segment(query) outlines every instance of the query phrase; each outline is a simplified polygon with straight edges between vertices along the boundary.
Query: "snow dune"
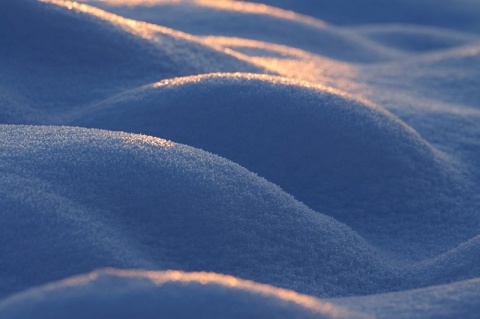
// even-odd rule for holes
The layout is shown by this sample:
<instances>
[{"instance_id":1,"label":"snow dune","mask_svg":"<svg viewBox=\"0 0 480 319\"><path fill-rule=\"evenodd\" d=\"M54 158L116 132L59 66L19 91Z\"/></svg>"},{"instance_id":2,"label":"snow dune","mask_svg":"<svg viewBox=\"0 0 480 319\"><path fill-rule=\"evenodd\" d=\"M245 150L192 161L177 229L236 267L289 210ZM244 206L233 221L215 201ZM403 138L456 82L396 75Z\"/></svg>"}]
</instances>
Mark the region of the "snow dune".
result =
<instances>
[{"instance_id":1,"label":"snow dune","mask_svg":"<svg viewBox=\"0 0 480 319\"><path fill-rule=\"evenodd\" d=\"M477 318L479 310L480 244L480 145L478 4L470 0L413 1L397 0L391 2L340 0L335 2L274 0L261 4L233 1L182 0L86 1L105 9L63 0L4 0L0 1L0 259L0 318L108 317L163 317L394 318Z\"/></svg>"},{"instance_id":2,"label":"snow dune","mask_svg":"<svg viewBox=\"0 0 480 319\"><path fill-rule=\"evenodd\" d=\"M274 185L231 162L206 152L148 136L66 127L1 126L2 206L1 242L6 245L2 252L2 282L10 283L2 287L3 295L36 284L110 265L118 267L153 267L162 269L203 270L231 274L245 278L319 295L352 294L352 289L364 294L385 289L384 281L393 280L393 270L386 270L380 255L373 250L352 230L333 219L310 210ZM18 270L18 264L30 265L27 269ZM20 239L13 236L20 231L26 232Z\"/></svg>"},{"instance_id":3,"label":"snow dune","mask_svg":"<svg viewBox=\"0 0 480 319\"><path fill-rule=\"evenodd\" d=\"M238 279L231 276L224 276L212 273L184 273L176 271L161 272L145 271L126 271L107 269L82 276L73 277L60 282L48 285L19 294L0 302L0 316L11 318L65 318L103 318L107 316L113 318L157 318L161 314L162 318L290 318L350 318L368 318L365 315L337 307L330 303L322 302L314 298L289 291Z\"/></svg>"},{"instance_id":4,"label":"snow dune","mask_svg":"<svg viewBox=\"0 0 480 319\"><path fill-rule=\"evenodd\" d=\"M406 125L380 107L350 98L336 91L282 78L249 74L211 74L163 81L113 98L97 106L80 120L73 120L70 124L114 130L120 130L162 137L209 151L229 159L277 184L313 209L332 216L350 226L373 243L413 255L437 252L476 235L478 220L477 214L467 205L457 206L458 201L466 203L472 195L464 185L465 181L445 155L436 150ZM452 228L458 228L458 239L453 241L453 234L444 246L438 239L451 232ZM471 220L472 228L465 227L465 220Z\"/></svg>"},{"instance_id":5,"label":"snow dune","mask_svg":"<svg viewBox=\"0 0 480 319\"><path fill-rule=\"evenodd\" d=\"M6 295L25 288L105 266L166 269L180 269L186 271L202 270L228 274L323 297L364 294L418 287L478 276L477 261L479 242L474 240L444 255L416 263L410 263L392 258L376 249L348 227L332 218L311 210L277 187L234 163L203 151L149 136L70 127L3 125L1 129L1 192L2 220L0 237L5 246L1 252L2 280L2 294ZM29 266L18 269L19 264ZM20 239L14 235L22 232Z\"/></svg>"},{"instance_id":6,"label":"snow dune","mask_svg":"<svg viewBox=\"0 0 480 319\"><path fill-rule=\"evenodd\" d=\"M315 53L338 60L357 62L369 62L387 59L398 56L397 52L388 49L368 39L349 32L345 32L320 20L271 7L262 4L256 5L251 3L228 1L196 1L160 2L153 4L147 2L143 5L138 5L132 8L129 3L120 1L111 2L87 1L109 11L138 20L166 26L196 35L211 36L224 36L264 41L281 44ZM190 19L183 19L186 15Z\"/></svg>"},{"instance_id":7,"label":"snow dune","mask_svg":"<svg viewBox=\"0 0 480 319\"><path fill-rule=\"evenodd\" d=\"M52 1L48 3L24 0L2 0L0 4L0 66L5 75L1 80L0 99L6 102L0 114L3 123L28 123L38 122L40 117L46 113L53 116L67 107L71 108L100 100L126 89L171 77L217 71L244 71L257 72L263 70L198 42L193 37L167 28L144 24L119 17L91 7L63 1Z\"/></svg>"}]
</instances>

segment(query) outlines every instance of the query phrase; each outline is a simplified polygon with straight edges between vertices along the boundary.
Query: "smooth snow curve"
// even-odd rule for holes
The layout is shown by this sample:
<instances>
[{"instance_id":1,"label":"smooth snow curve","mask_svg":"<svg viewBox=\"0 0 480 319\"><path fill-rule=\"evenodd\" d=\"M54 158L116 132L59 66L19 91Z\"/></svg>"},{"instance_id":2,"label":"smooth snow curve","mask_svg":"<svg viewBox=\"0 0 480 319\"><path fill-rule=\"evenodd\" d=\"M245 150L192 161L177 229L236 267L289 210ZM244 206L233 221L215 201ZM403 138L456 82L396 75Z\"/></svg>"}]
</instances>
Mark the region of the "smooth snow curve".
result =
<instances>
[{"instance_id":1,"label":"smooth snow curve","mask_svg":"<svg viewBox=\"0 0 480 319\"><path fill-rule=\"evenodd\" d=\"M1 213L0 240L4 245L0 251L2 294L6 295L39 284L106 266L195 271L202 270L228 274L323 297L364 294L420 287L478 276L480 269L475 265L477 258L470 258L480 246L476 239L444 255L418 263L404 263L393 260L374 248L348 227L329 217L311 210L277 187L234 163L200 150L148 136L79 128L2 125L0 132L0 157L2 165L0 196Z\"/></svg>"},{"instance_id":2,"label":"smooth snow curve","mask_svg":"<svg viewBox=\"0 0 480 319\"><path fill-rule=\"evenodd\" d=\"M0 119L2 123L36 123L47 115L55 116L64 109L83 105L93 101L97 101L130 88L171 77L209 72L238 71L258 72L263 70L205 45L186 34L169 29L130 20L108 13L96 8L67 1L48 1L44 3L33 0L1 0L0 5L0 66L4 75L0 80L0 101L5 105L0 111Z\"/></svg>"},{"instance_id":3,"label":"smooth snow curve","mask_svg":"<svg viewBox=\"0 0 480 319\"><path fill-rule=\"evenodd\" d=\"M385 280L395 282L394 270L383 264L382 257L349 228L330 218L312 211L272 184L231 162L200 150L147 136L77 128L55 127L1 126L0 139L2 221L0 225L2 281L2 293L6 294L31 286L101 267L153 267L159 269L203 270L229 274L317 295L350 295L354 286L363 294L385 289ZM25 233L20 239L13 236L19 232ZM29 265L27 270L17 265Z\"/></svg>"},{"instance_id":4,"label":"smooth snow curve","mask_svg":"<svg viewBox=\"0 0 480 319\"><path fill-rule=\"evenodd\" d=\"M396 23L445 27L478 34L480 30L480 23L478 17L480 13L480 4L474 0L425 0L421 1L405 0L392 0L387 3L382 0L337 0L333 3L329 0L318 0L314 1L306 0L255 0L251 2L261 2L316 17L336 24L343 25L380 24ZM129 2L133 0L102 0L104 1Z\"/></svg>"},{"instance_id":5,"label":"smooth snow curve","mask_svg":"<svg viewBox=\"0 0 480 319\"><path fill-rule=\"evenodd\" d=\"M476 235L479 220L468 199L474 195L465 186L466 181L445 156L431 146L414 131L395 117L377 106L353 99L333 90L282 78L249 74L212 74L164 81L123 94L96 106L81 119L71 121L75 125L140 133L161 137L209 151L229 159L273 182L318 212L330 215L347 224L375 244L399 252L418 256L431 255L448 249ZM449 238L448 242L438 241L445 236ZM465 226L466 219L470 221L471 228ZM460 201L465 202L462 207L455 204ZM458 229L453 236L452 229Z\"/></svg>"},{"instance_id":6,"label":"smooth snow curve","mask_svg":"<svg viewBox=\"0 0 480 319\"><path fill-rule=\"evenodd\" d=\"M265 0L266 4L227 0L79 0L87 4L64 0L0 0L0 318L100 317L273 318L477 318L480 310L480 82L480 4L475 0L315 0Z\"/></svg>"},{"instance_id":7,"label":"smooth snow curve","mask_svg":"<svg viewBox=\"0 0 480 319\"><path fill-rule=\"evenodd\" d=\"M480 312L479 294L480 284L480 279L475 279L453 283L449 285L438 286L387 294L348 298L332 300L335 304L346 308L352 310L360 311L371 314L374 318L383 319L389 319L393 317L423 319L452 318L477 319ZM396 313L392 316L392 308Z\"/></svg>"},{"instance_id":8,"label":"smooth snow curve","mask_svg":"<svg viewBox=\"0 0 480 319\"><path fill-rule=\"evenodd\" d=\"M185 273L177 271L158 272L150 271L127 271L107 269L85 275L71 278L18 294L0 302L0 316L11 319L32 318L95 318L159 318L197 318L262 318L343 319L369 318L366 315L347 310L305 295L269 286L243 280L230 276L225 276L212 273Z\"/></svg>"},{"instance_id":9,"label":"smooth snow curve","mask_svg":"<svg viewBox=\"0 0 480 319\"><path fill-rule=\"evenodd\" d=\"M258 40L285 45L315 53L337 60L364 63L387 60L398 56L398 53L368 39L327 24L320 20L271 7L262 4L258 5L251 3L227 1L180 1L173 3L169 2L147 3L143 5L138 5L133 8L126 3L118 2L108 2L88 1L109 11L134 19L162 25L178 30L201 36L222 36ZM183 19L186 15L190 19Z\"/></svg>"}]
</instances>

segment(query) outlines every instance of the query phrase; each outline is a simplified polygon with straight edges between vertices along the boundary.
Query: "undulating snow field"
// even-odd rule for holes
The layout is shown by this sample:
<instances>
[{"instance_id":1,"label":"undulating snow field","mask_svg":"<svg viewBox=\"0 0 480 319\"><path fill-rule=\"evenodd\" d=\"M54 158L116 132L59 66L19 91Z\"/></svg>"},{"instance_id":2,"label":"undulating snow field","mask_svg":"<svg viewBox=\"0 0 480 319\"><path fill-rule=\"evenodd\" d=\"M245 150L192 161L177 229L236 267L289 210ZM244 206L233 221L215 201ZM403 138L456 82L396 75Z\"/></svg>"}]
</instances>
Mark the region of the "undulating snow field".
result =
<instances>
[{"instance_id":1,"label":"undulating snow field","mask_svg":"<svg viewBox=\"0 0 480 319\"><path fill-rule=\"evenodd\" d=\"M480 318L480 2L476 0L263 0L259 3L228 0L83 0L83 4L63 0L0 0L0 318L251 318Z\"/></svg>"}]
</instances>

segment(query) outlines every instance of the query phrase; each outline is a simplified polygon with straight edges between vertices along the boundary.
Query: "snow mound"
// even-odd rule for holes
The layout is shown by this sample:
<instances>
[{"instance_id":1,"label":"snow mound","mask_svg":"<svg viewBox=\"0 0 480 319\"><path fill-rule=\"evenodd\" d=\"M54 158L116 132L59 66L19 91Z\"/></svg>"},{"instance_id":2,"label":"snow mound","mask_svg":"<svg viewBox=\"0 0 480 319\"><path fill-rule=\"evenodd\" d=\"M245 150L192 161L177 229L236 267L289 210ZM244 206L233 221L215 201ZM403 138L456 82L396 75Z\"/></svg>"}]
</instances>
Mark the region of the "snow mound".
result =
<instances>
[{"instance_id":1,"label":"snow mound","mask_svg":"<svg viewBox=\"0 0 480 319\"><path fill-rule=\"evenodd\" d=\"M147 136L77 128L4 125L0 127L0 160L2 171L0 178L0 242L1 294L5 295L22 289L102 267L177 269L188 271L210 271L228 274L306 293L327 296L361 294L397 289L398 271L351 229L331 218L310 210L274 185L231 162L200 150Z\"/></svg>"},{"instance_id":2,"label":"snow mound","mask_svg":"<svg viewBox=\"0 0 480 319\"><path fill-rule=\"evenodd\" d=\"M480 37L479 0L261 0L267 4L228 0L80 0L116 12L119 16L88 5L65 0L0 0L0 318L220 317L317 318L477 318L480 311Z\"/></svg>"},{"instance_id":3,"label":"snow mound","mask_svg":"<svg viewBox=\"0 0 480 319\"><path fill-rule=\"evenodd\" d=\"M4 318L18 319L23 318L133 318L193 318L317 318L368 318L365 316L348 311L317 299L290 291L213 273L187 273L176 271L159 272L147 271L131 271L108 269L74 277L12 296L0 302L0 316Z\"/></svg>"},{"instance_id":4,"label":"snow mound","mask_svg":"<svg viewBox=\"0 0 480 319\"><path fill-rule=\"evenodd\" d=\"M184 271L207 271L226 274L322 297L376 293L415 288L479 276L478 258L479 242L477 237L442 255L416 263L392 257L375 249L350 228L332 218L311 210L277 187L234 163L201 150L148 136L88 129L56 126L47 127L0 125L0 241L2 245L0 252L0 297L45 283L104 267L155 269L176 269Z\"/></svg>"},{"instance_id":5,"label":"snow mound","mask_svg":"<svg viewBox=\"0 0 480 319\"><path fill-rule=\"evenodd\" d=\"M66 107L70 108L93 101L100 100L126 89L171 77L217 71L236 71L243 70L255 73L261 69L200 43L194 37L168 29L126 19L89 6L66 1L55 0L39 2L34 0L1 0L0 6L0 67L4 75L0 80L0 101L4 102L0 114L0 123L34 123L41 114L46 112L53 113Z\"/></svg>"},{"instance_id":6,"label":"snow mound","mask_svg":"<svg viewBox=\"0 0 480 319\"><path fill-rule=\"evenodd\" d=\"M396 52L387 49L368 39L351 32L346 32L341 29L312 18L260 4L256 4L244 2L218 1L179 1L171 2L157 1L143 4L132 5L127 2L108 2L88 1L94 5L123 16L156 24L197 35L233 37L237 38L258 40L280 44L311 52L337 60L356 62L372 62L383 61L397 56ZM186 15L189 19L183 19Z\"/></svg>"},{"instance_id":7,"label":"snow mound","mask_svg":"<svg viewBox=\"0 0 480 319\"><path fill-rule=\"evenodd\" d=\"M209 151L231 160L275 183L318 212L330 215L347 224L373 243L395 251L420 256L428 250L432 254L444 251L476 235L478 217L471 208L467 209L471 194L464 179L448 159L397 118L377 106L351 98L333 90L276 77L247 74L211 74L164 81L123 94L102 103L71 123L75 125L140 133L162 137ZM453 234L452 229L460 230Z\"/></svg>"}]
</instances>

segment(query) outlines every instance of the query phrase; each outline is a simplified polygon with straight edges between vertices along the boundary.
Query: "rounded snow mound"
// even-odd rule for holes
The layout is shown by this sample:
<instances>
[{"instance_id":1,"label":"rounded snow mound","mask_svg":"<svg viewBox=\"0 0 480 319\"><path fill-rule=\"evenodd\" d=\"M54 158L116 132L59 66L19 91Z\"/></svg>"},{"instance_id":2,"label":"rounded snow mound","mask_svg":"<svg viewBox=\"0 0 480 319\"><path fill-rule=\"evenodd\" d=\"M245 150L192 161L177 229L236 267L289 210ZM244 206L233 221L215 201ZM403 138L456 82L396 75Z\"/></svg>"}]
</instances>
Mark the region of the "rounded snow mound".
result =
<instances>
[{"instance_id":1,"label":"rounded snow mound","mask_svg":"<svg viewBox=\"0 0 480 319\"><path fill-rule=\"evenodd\" d=\"M209 271L228 274L306 293L325 296L361 294L397 289L398 273L373 249L351 229L331 218L310 210L274 185L231 162L198 149L147 136L67 127L43 127L4 125L0 127L0 218L0 241L1 295L102 267L173 269L188 271Z\"/></svg>"},{"instance_id":2,"label":"rounded snow mound","mask_svg":"<svg viewBox=\"0 0 480 319\"><path fill-rule=\"evenodd\" d=\"M398 56L398 53L389 50L368 39L351 32L346 32L341 29L317 19L261 4L229 1L190 1L157 1L134 4L120 1L107 2L103 1L88 1L94 5L123 16L164 26L201 36L222 36L257 40L284 45L304 50L337 60L363 63L384 61Z\"/></svg>"},{"instance_id":3,"label":"rounded snow mound","mask_svg":"<svg viewBox=\"0 0 480 319\"><path fill-rule=\"evenodd\" d=\"M8 298L0 303L0 316L7 318L93 318L159 318L199 318L353 318L366 318L366 317L308 296L266 285L214 273L186 273L178 271L157 272L153 271L132 271L107 269L80 276L72 277L56 283L50 284L21 293Z\"/></svg>"},{"instance_id":4,"label":"rounded snow mound","mask_svg":"<svg viewBox=\"0 0 480 319\"><path fill-rule=\"evenodd\" d=\"M168 80L124 94L100 104L72 123L76 125L140 133L162 137L209 151L236 162L279 186L312 208L346 223L372 242L398 251L422 254L423 249L437 252L450 248L475 235L474 222L469 230L464 220L476 221L473 212L456 206L458 199L462 197L462 180L445 157L400 120L381 108L346 96L333 90L271 76L246 74L211 74ZM461 230L452 235L452 227ZM446 235L449 241L438 240Z\"/></svg>"},{"instance_id":5,"label":"rounded snow mound","mask_svg":"<svg viewBox=\"0 0 480 319\"><path fill-rule=\"evenodd\" d=\"M72 107L93 101L100 100L129 88L176 76L218 71L239 71L258 72L258 68L202 44L192 36L176 31L123 18L89 6L68 1L56 0L1 0L0 6L0 67L4 75L1 80L0 101L15 102L6 104L12 106L3 108L0 114L0 123L34 123L36 118L43 112L53 112L66 107ZM37 110L38 114L29 110L29 106Z\"/></svg>"}]
</instances>

